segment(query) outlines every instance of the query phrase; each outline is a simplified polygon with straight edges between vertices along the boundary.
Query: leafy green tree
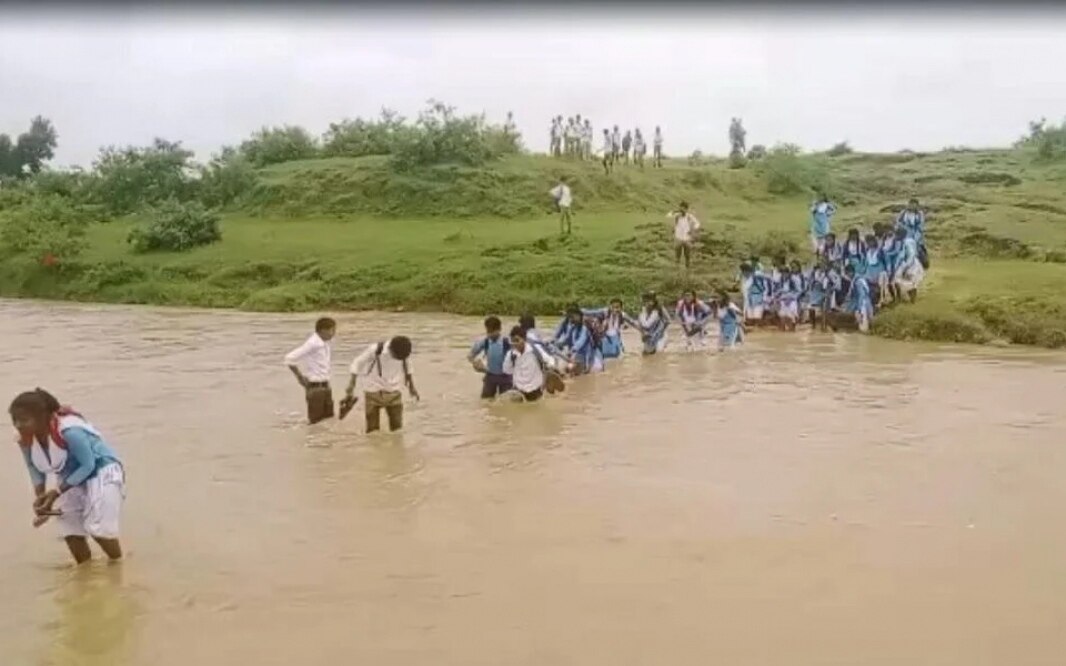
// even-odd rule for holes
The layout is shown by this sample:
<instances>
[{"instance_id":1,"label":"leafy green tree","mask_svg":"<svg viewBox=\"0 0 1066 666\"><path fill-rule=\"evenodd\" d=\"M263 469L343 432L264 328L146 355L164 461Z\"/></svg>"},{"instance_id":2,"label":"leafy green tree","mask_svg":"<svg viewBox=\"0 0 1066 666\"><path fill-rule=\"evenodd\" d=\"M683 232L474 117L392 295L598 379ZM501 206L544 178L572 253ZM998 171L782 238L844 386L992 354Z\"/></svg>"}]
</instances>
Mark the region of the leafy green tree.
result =
<instances>
[{"instance_id":1,"label":"leafy green tree","mask_svg":"<svg viewBox=\"0 0 1066 666\"><path fill-rule=\"evenodd\" d=\"M130 213L143 205L152 205L170 198L188 199L194 192L192 152L182 147L181 142L172 142L157 138L149 147L104 148L94 163L96 177L94 197L112 213L118 215Z\"/></svg>"},{"instance_id":2,"label":"leafy green tree","mask_svg":"<svg viewBox=\"0 0 1066 666\"><path fill-rule=\"evenodd\" d=\"M48 264L60 262L76 258L82 250L84 234L89 218L85 211L67 198L56 194L44 194L25 198L21 204L3 210L0 214L0 246L8 254L29 256Z\"/></svg>"},{"instance_id":3,"label":"leafy green tree","mask_svg":"<svg viewBox=\"0 0 1066 666\"><path fill-rule=\"evenodd\" d=\"M254 188L259 179L255 168L237 149L227 146L218 154L214 155L206 166L200 167L199 200L208 207L221 208L237 202Z\"/></svg>"},{"instance_id":4,"label":"leafy green tree","mask_svg":"<svg viewBox=\"0 0 1066 666\"><path fill-rule=\"evenodd\" d=\"M378 120L346 119L338 123L331 123L328 130L323 136L323 153L327 156L336 156L357 157L369 155L385 155L392 154L397 146L412 129L398 113L388 108L383 108Z\"/></svg>"},{"instance_id":5,"label":"leafy green tree","mask_svg":"<svg viewBox=\"0 0 1066 666\"><path fill-rule=\"evenodd\" d=\"M40 116L32 119L30 129L18 137L16 149L21 168L35 174L40 172L44 163L52 159L57 145L58 135L51 121Z\"/></svg>"}]
</instances>

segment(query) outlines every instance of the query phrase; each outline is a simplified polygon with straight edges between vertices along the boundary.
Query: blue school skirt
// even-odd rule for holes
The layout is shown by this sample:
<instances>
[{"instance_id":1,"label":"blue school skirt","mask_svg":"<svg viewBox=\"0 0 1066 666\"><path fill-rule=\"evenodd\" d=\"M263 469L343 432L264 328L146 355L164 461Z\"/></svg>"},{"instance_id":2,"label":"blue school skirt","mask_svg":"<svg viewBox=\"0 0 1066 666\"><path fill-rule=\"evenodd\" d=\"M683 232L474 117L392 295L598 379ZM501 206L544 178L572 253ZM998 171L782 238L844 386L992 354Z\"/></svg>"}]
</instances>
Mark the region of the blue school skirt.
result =
<instances>
[{"instance_id":1,"label":"blue school skirt","mask_svg":"<svg viewBox=\"0 0 1066 666\"><path fill-rule=\"evenodd\" d=\"M601 341L601 352L604 359L619 358L624 350L621 335L604 335Z\"/></svg>"}]
</instances>

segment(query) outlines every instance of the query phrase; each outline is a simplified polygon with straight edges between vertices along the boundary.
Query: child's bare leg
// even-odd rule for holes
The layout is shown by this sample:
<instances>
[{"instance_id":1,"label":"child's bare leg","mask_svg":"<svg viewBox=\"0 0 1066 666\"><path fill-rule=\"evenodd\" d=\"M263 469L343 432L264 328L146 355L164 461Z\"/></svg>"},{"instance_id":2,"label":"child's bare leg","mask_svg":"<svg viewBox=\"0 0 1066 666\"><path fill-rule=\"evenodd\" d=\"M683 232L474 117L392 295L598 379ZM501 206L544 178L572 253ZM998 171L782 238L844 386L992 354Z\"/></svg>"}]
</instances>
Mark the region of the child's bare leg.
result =
<instances>
[{"instance_id":1,"label":"child's bare leg","mask_svg":"<svg viewBox=\"0 0 1066 666\"><path fill-rule=\"evenodd\" d=\"M91 551L87 539L81 536L68 536L64 539L72 556L77 564L83 564L91 559Z\"/></svg>"},{"instance_id":2,"label":"child's bare leg","mask_svg":"<svg viewBox=\"0 0 1066 666\"><path fill-rule=\"evenodd\" d=\"M98 544L110 560L117 560L121 559L123 555L119 539L110 539L94 537L94 541Z\"/></svg>"}]
</instances>

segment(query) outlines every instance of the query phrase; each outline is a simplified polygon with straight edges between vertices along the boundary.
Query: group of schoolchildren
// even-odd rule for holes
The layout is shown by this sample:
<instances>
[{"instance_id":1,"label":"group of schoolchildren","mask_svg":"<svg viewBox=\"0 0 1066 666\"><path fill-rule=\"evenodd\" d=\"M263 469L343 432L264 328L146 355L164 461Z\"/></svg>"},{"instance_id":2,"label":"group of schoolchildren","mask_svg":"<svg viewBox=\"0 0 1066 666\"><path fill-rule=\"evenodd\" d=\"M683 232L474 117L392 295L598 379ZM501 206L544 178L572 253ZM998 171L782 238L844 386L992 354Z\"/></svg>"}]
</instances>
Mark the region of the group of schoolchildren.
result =
<instances>
[{"instance_id":1,"label":"group of schoolchildren","mask_svg":"<svg viewBox=\"0 0 1066 666\"><path fill-rule=\"evenodd\" d=\"M706 301L697 298L693 290L684 292L671 313L663 306L654 291L644 294L642 307L635 316L626 312L621 299L614 299L602 308L582 308L576 303L569 306L563 318L550 336L540 334L532 315L523 315L504 337L501 319L492 315L485 320L485 336L474 343L466 358L483 376L481 397L485 399L500 397L521 401L537 401L546 393L565 390L565 379L603 371L608 361L619 358L626 353L622 332L629 328L641 336L641 355L648 356L664 351L668 341L667 330L675 321L679 326L684 349L693 350L707 347L710 323L718 323L718 350L727 350L742 341L744 330L741 309L724 293L714 300Z\"/></svg>"},{"instance_id":2,"label":"group of schoolchildren","mask_svg":"<svg viewBox=\"0 0 1066 666\"><path fill-rule=\"evenodd\" d=\"M842 243L831 230L831 221L837 207L822 194L811 206L811 241L814 259L805 269L797 259L790 262L780 256L768 272L757 256L740 264L739 279L743 296L745 322L762 323L775 320L782 329L793 330L805 320L825 329L835 315L852 316L859 331L866 332L877 309L893 302L913 302L929 264L925 242L925 214L915 198L897 215L894 225L875 224L872 231L864 235L856 228L850 228Z\"/></svg>"},{"instance_id":3,"label":"group of schoolchildren","mask_svg":"<svg viewBox=\"0 0 1066 666\"><path fill-rule=\"evenodd\" d=\"M553 118L550 130L550 155L557 157L568 157L581 160L592 160L594 153L593 143L594 133L590 120L579 114L564 120L561 115ZM632 158L632 163L643 168L647 149L647 143L640 129L628 130L623 134L616 124L612 130L604 129L601 159L605 172L609 174L616 164L629 164ZM652 165L661 168L663 155L662 151L663 143L661 128L657 126L654 133Z\"/></svg>"}]
</instances>

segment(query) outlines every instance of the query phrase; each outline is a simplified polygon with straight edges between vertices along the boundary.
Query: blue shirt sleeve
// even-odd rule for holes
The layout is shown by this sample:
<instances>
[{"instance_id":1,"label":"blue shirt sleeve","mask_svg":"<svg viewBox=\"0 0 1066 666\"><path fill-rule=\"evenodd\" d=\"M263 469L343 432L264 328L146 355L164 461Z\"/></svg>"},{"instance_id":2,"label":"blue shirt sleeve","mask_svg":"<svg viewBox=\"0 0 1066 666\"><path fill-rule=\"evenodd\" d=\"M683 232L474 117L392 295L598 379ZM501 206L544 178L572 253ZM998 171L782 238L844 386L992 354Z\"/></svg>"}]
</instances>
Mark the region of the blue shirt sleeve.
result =
<instances>
[{"instance_id":1,"label":"blue shirt sleeve","mask_svg":"<svg viewBox=\"0 0 1066 666\"><path fill-rule=\"evenodd\" d=\"M32 482L35 487L44 485L46 481L46 477L32 463L29 447L20 446L21 451Z\"/></svg>"},{"instance_id":2,"label":"blue shirt sleeve","mask_svg":"<svg viewBox=\"0 0 1066 666\"><path fill-rule=\"evenodd\" d=\"M86 481L94 472L96 468L96 458L92 448L93 435L84 429L75 427L63 430L62 435L67 444L68 456L73 456L78 466L62 482L68 486L72 487L80 485Z\"/></svg>"},{"instance_id":3,"label":"blue shirt sleeve","mask_svg":"<svg viewBox=\"0 0 1066 666\"><path fill-rule=\"evenodd\" d=\"M473 360L476 358L486 350L486 341L484 338L475 342L472 346L468 355L468 359Z\"/></svg>"}]
</instances>

